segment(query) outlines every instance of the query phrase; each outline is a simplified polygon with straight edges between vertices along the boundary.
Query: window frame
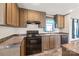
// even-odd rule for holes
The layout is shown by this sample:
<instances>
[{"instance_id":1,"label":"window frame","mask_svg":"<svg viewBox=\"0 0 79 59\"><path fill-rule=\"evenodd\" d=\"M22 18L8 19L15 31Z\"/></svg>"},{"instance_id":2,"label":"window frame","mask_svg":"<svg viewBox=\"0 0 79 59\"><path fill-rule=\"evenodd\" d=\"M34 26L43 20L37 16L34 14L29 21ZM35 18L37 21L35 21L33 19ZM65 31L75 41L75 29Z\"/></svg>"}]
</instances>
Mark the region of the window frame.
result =
<instances>
[{"instance_id":1,"label":"window frame","mask_svg":"<svg viewBox=\"0 0 79 59\"><path fill-rule=\"evenodd\" d=\"M54 30L52 28L52 31L47 31L46 28L46 22L47 18L52 19L50 20L54 20L54 28L56 28L56 23L54 18L52 17L50 17L46 16L45 25L44 31L47 32L53 32Z\"/></svg>"}]
</instances>

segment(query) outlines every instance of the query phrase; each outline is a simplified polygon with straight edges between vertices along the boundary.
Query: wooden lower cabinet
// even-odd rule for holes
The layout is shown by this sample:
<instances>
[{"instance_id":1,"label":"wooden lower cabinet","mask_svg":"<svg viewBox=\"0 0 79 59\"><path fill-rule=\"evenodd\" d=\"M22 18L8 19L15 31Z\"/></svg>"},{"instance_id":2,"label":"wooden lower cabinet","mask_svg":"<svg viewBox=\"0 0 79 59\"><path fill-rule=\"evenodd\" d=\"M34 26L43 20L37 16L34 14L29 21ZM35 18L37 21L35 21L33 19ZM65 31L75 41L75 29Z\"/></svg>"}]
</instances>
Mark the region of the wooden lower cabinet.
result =
<instances>
[{"instance_id":1,"label":"wooden lower cabinet","mask_svg":"<svg viewBox=\"0 0 79 59\"><path fill-rule=\"evenodd\" d=\"M42 52L47 50L52 49L59 48L60 46L60 35L54 35L48 36L50 35L44 35L46 36L42 36ZM21 43L20 50L20 55L23 56L26 54L26 47L25 43L26 43L24 39Z\"/></svg>"},{"instance_id":2,"label":"wooden lower cabinet","mask_svg":"<svg viewBox=\"0 0 79 59\"><path fill-rule=\"evenodd\" d=\"M25 56L26 48L25 50L26 45L25 47L25 41L24 39L21 43L20 50L20 56Z\"/></svg>"},{"instance_id":3,"label":"wooden lower cabinet","mask_svg":"<svg viewBox=\"0 0 79 59\"><path fill-rule=\"evenodd\" d=\"M60 35L55 35L54 38L54 46L55 48L59 48L61 45L61 40Z\"/></svg>"},{"instance_id":4,"label":"wooden lower cabinet","mask_svg":"<svg viewBox=\"0 0 79 59\"><path fill-rule=\"evenodd\" d=\"M58 48L60 47L60 36L58 35L52 35L50 36L43 36L42 39L42 50L45 50Z\"/></svg>"},{"instance_id":5,"label":"wooden lower cabinet","mask_svg":"<svg viewBox=\"0 0 79 59\"><path fill-rule=\"evenodd\" d=\"M49 36L43 36L42 39L42 49L45 50L49 49Z\"/></svg>"},{"instance_id":6,"label":"wooden lower cabinet","mask_svg":"<svg viewBox=\"0 0 79 59\"><path fill-rule=\"evenodd\" d=\"M54 36L50 36L49 40L50 48L51 49L55 47L55 40Z\"/></svg>"}]
</instances>

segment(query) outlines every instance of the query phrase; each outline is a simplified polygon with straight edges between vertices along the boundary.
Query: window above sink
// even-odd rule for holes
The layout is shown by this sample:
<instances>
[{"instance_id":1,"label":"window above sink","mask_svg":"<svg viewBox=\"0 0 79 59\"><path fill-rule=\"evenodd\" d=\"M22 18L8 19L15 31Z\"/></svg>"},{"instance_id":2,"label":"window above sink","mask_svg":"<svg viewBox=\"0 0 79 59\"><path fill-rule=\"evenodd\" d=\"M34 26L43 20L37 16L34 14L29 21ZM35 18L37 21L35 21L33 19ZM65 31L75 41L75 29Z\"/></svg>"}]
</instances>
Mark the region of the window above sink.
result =
<instances>
[{"instance_id":1,"label":"window above sink","mask_svg":"<svg viewBox=\"0 0 79 59\"><path fill-rule=\"evenodd\" d=\"M44 27L45 31L46 32L51 32L55 31L55 20L56 19L47 17L46 20L45 25L45 29Z\"/></svg>"}]
</instances>

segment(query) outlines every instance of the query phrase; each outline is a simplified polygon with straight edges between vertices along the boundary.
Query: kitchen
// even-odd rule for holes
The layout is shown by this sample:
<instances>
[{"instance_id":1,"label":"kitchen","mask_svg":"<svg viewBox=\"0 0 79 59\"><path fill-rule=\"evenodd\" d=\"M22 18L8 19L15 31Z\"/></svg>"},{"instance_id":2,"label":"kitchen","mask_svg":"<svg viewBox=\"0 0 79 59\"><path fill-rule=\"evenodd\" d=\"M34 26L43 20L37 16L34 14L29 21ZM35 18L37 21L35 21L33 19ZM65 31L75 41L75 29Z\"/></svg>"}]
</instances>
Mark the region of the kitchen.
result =
<instances>
[{"instance_id":1,"label":"kitchen","mask_svg":"<svg viewBox=\"0 0 79 59\"><path fill-rule=\"evenodd\" d=\"M78 42L78 35L76 36L77 35L73 32L77 32L74 28L78 27L74 25L76 24L75 23L74 21L72 22L73 17L75 19L79 19L78 12L78 8L77 8L79 5L75 3L66 4L58 3L60 4L56 3L57 4L51 3L50 4L48 3L44 4L40 3L37 4L33 3L16 3L18 4L14 3L0 3L0 56L11 56L9 55L16 56L25 56L29 55L34 56L36 55L41 56L54 56L71 55L79 55L79 54L76 53L76 52L68 54L66 50L66 53L65 50L69 49L72 51L74 48L73 46L73 49L70 49L72 45L74 45L74 46L78 44L79 43L75 43ZM30 42L32 41L30 40L35 40L33 41L32 42L32 46ZM75 10L74 11L70 9L72 9L75 8ZM73 26L71 25L74 24ZM73 28L74 30L71 29ZM35 49L34 47L35 45ZM63 50L64 48L64 52ZM30 47L31 46L33 47ZM11 53L8 53L9 52Z\"/></svg>"}]
</instances>

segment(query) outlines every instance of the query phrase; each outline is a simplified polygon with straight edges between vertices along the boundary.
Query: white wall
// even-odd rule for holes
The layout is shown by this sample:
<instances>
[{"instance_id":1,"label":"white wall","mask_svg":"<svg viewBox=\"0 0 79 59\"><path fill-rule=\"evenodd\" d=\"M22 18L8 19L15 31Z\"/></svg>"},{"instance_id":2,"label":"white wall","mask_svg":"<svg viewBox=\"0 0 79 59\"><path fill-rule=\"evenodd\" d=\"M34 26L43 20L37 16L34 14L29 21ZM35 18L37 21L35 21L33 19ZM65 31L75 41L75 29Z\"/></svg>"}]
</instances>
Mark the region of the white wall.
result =
<instances>
[{"instance_id":1,"label":"white wall","mask_svg":"<svg viewBox=\"0 0 79 59\"><path fill-rule=\"evenodd\" d=\"M71 14L70 15L70 20L69 24L70 22L69 27L70 27L69 32L70 40L68 41L79 40L79 38L72 39L72 18L74 18L79 19L79 8L78 8L74 10L73 10Z\"/></svg>"},{"instance_id":2,"label":"white wall","mask_svg":"<svg viewBox=\"0 0 79 59\"><path fill-rule=\"evenodd\" d=\"M17 29L15 28L10 27L6 27L0 26L0 39L11 35L15 34Z\"/></svg>"},{"instance_id":3,"label":"white wall","mask_svg":"<svg viewBox=\"0 0 79 59\"><path fill-rule=\"evenodd\" d=\"M27 24L27 27L25 28L17 28L17 34L26 34L27 30L38 30L40 32L38 33L44 32L43 29L44 28L39 28L38 25L32 24Z\"/></svg>"},{"instance_id":4,"label":"white wall","mask_svg":"<svg viewBox=\"0 0 79 59\"><path fill-rule=\"evenodd\" d=\"M64 21L65 19L64 28L59 30L61 31L59 32L64 32L69 33L69 15L66 15Z\"/></svg>"},{"instance_id":5,"label":"white wall","mask_svg":"<svg viewBox=\"0 0 79 59\"><path fill-rule=\"evenodd\" d=\"M26 34L27 32L27 30L38 30L40 34L41 33L44 33L43 28L32 29L24 28L18 28L17 33L18 34Z\"/></svg>"},{"instance_id":6,"label":"white wall","mask_svg":"<svg viewBox=\"0 0 79 59\"><path fill-rule=\"evenodd\" d=\"M65 32L69 33L69 42L76 40L79 40L79 38L72 39L72 18L74 18L79 19L79 8L75 9L69 14L70 15L65 16L65 28L64 29L60 29L61 32Z\"/></svg>"}]
</instances>

